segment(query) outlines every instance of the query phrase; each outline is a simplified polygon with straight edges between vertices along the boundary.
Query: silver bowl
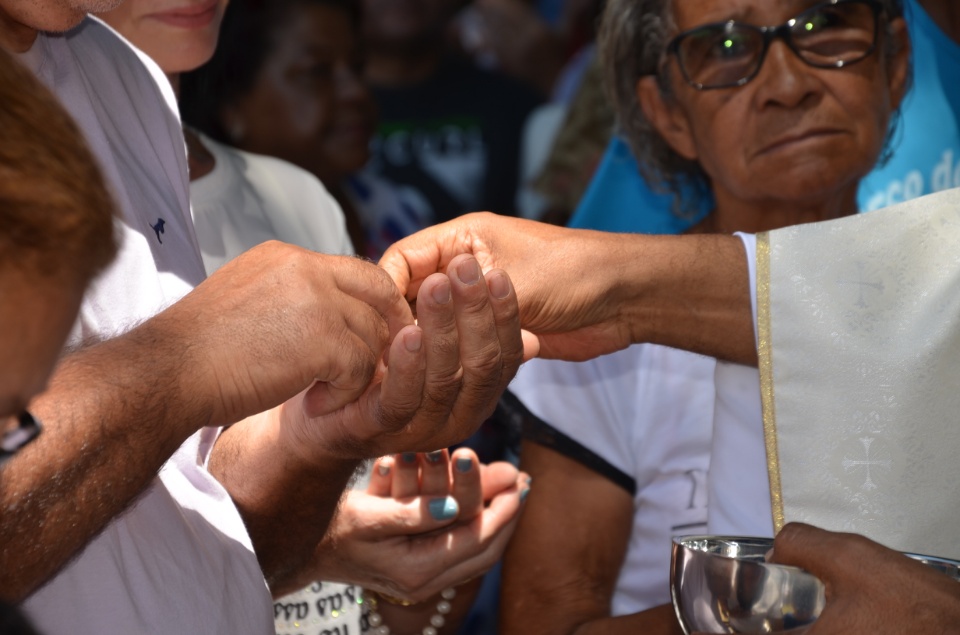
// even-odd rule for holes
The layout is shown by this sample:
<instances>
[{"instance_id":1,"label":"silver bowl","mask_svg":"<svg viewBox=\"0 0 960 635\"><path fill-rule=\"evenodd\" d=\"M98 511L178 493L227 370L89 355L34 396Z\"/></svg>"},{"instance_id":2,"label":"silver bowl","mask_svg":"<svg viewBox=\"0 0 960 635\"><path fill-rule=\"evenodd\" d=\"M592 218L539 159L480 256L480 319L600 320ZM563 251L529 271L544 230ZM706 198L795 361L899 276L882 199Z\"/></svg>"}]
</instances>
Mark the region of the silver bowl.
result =
<instances>
[{"instance_id":1,"label":"silver bowl","mask_svg":"<svg viewBox=\"0 0 960 635\"><path fill-rule=\"evenodd\" d=\"M718 536L687 536L674 538L671 571L671 594L676 614L685 633L781 633L800 634L817 619L824 606L824 586L815 576L799 568L765 562L765 556L773 546L773 538ZM906 555L932 567L960 582L960 563L947 559L908 553Z\"/></svg>"}]
</instances>

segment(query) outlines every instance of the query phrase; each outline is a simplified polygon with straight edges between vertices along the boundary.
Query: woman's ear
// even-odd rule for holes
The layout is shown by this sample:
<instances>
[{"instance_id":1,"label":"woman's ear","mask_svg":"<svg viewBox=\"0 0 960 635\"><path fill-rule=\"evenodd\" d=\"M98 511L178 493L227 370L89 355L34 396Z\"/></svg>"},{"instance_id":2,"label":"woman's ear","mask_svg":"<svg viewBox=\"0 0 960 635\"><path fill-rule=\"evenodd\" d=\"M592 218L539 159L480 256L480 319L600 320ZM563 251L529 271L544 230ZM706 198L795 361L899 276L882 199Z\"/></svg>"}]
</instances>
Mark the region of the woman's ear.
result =
<instances>
[{"instance_id":1,"label":"woman's ear","mask_svg":"<svg viewBox=\"0 0 960 635\"><path fill-rule=\"evenodd\" d=\"M674 103L663 95L656 77L652 76L644 76L637 82L636 93L639 104L644 115L658 133L677 154L689 160L694 160L698 159L696 148L686 114Z\"/></svg>"},{"instance_id":2,"label":"woman's ear","mask_svg":"<svg viewBox=\"0 0 960 635\"><path fill-rule=\"evenodd\" d=\"M907 91L912 50L905 20L901 17L891 20L888 31L893 41L891 47L894 52L887 63L889 88L892 109L899 107Z\"/></svg>"}]
</instances>

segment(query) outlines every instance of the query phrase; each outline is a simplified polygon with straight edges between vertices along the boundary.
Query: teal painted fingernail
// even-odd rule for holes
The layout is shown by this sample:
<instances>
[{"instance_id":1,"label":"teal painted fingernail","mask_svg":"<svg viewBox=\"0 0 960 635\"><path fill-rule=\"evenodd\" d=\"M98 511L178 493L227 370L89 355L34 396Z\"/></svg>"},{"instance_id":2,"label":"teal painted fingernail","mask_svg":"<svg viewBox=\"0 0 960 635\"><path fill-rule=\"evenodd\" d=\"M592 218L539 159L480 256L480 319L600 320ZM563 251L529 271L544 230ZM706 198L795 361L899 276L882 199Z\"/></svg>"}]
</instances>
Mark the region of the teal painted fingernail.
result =
<instances>
[{"instance_id":1,"label":"teal painted fingernail","mask_svg":"<svg viewBox=\"0 0 960 635\"><path fill-rule=\"evenodd\" d=\"M432 464L435 464L441 461L443 457L443 450L438 450L436 451L429 452L425 455L428 462Z\"/></svg>"},{"instance_id":2,"label":"teal painted fingernail","mask_svg":"<svg viewBox=\"0 0 960 635\"><path fill-rule=\"evenodd\" d=\"M417 458L416 453L402 453L401 458L403 462L408 464L416 462Z\"/></svg>"},{"instance_id":3,"label":"teal painted fingernail","mask_svg":"<svg viewBox=\"0 0 960 635\"><path fill-rule=\"evenodd\" d=\"M456 461L456 468L458 472L464 473L469 471L472 467L473 463L471 458L458 458Z\"/></svg>"},{"instance_id":4,"label":"teal painted fingernail","mask_svg":"<svg viewBox=\"0 0 960 635\"><path fill-rule=\"evenodd\" d=\"M443 521L452 519L456 517L459 511L457 502L454 498L449 496L442 498L437 498L430 501L428 505L430 515L437 521Z\"/></svg>"},{"instance_id":5,"label":"teal painted fingernail","mask_svg":"<svg viewBox=\"0 0 960 635\"><path fill-rule=\"evenodd\" d=\"M531 488L527 488L523 490L522 490L520 494L520 501L523 502L526 498L529 493L530 489Z\"/></svg>"},{"instance_id":6,"label":"teal painted fingernail","mask_svg":"<svg viewBox=\"0 0 960 635\"><path fill-rule=\"evenodd\" d=\"M526 483L528 486L532 484L532 477L528 477L526 480Z\"/></svg>"}]
</instances>

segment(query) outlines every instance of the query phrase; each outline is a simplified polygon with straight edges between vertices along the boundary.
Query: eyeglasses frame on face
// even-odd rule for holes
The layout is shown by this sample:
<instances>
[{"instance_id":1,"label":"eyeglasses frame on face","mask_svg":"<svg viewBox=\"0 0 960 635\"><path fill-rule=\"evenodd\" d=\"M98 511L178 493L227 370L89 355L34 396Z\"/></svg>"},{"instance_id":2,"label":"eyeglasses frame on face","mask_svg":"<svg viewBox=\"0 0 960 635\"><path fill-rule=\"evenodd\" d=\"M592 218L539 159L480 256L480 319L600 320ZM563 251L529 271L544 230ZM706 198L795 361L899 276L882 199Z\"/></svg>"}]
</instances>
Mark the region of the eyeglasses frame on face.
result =
<instances>
[{"instance_id":1,"label":"eyeglasses frame on face","mask_svg":"<svg viewBox=\"0 0 960 635\"><path fill-rule=\"evenodd\" d=\"M0 466L5 463L24 447L36 439L42 431L42 424L29 412L25 410L18 415L18 427L4 433L0 439Z\"/></svg>"},{"instance_id":2,"label":"eyeglasses frame on face","mask_svg":"<svg viewBox=\"0 0 960 635\"><path fill-rule=\"evenodd\" d=\"M878 0L830 0L810 7L778 26L758 26L731 20L700 25L679 33L666 45L664 57L674 57L687 84L699 91L740 87L748 83L758 75L761 70L770 46L775 39L782 39L787 46L801 61L814 68L836 69L852 65L870 56L876 49L883 6ZM813 62L805 58L796 47L793 41L792 29L800 17L820 8L844 4L861 4L869 6L874 11L874 30L871 46L859 57L852 60L840 60L835 62L822 64ZM684 39L707 28L716 27L730 28L734 26L751 30L760 33L763 39L763 45L753 70L750 74L734 82L716 85L707 85L691 80L678 49ZM657 74L663 76L662 70Z\"/></svg>"}]
</instances>

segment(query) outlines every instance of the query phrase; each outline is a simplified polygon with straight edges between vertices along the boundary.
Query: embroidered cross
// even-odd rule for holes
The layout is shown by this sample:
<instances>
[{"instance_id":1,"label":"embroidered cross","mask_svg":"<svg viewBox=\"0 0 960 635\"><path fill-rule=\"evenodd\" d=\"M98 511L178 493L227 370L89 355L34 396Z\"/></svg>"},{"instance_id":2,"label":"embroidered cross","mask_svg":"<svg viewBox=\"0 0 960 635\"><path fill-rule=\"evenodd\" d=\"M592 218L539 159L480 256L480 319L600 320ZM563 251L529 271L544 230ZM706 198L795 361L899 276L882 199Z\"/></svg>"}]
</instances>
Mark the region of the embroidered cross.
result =
<instances>
[{"instance_id":1,"label":"embroidered cross","mask_svg":"<svg viewBox=\"0 0 960 635\"><path fill-rule=\"evenodd\" d=\"M864 280L864 262L857 262L858 275L856 280L847 280L841 279L837 280L837 284L842 285L848 284L857 285L858 291L858 299L855 305L864 309L867 305L864 296L864 288L871 288L882 294L884 289L884 285L882 281L870 282Z\"/></svg>"},{"instance_id":2,"label":"embroidered cross","mask_svg":"<svg viewBox=\"0 0 960 635\"><path fill-rule=\"evenodd\" d=\"M863 468L865 471L865 480L861 488L865 490L877 489L877 485L872 481L871 467L875 466L889 470L893 461L886 459L871 458L871 446L875 439L871 437L864 437L859 439L864 449L864 458L860 459L855 459L845 456L842 462L843 467L848 471Z\"/></svg>"}]
</instances>

